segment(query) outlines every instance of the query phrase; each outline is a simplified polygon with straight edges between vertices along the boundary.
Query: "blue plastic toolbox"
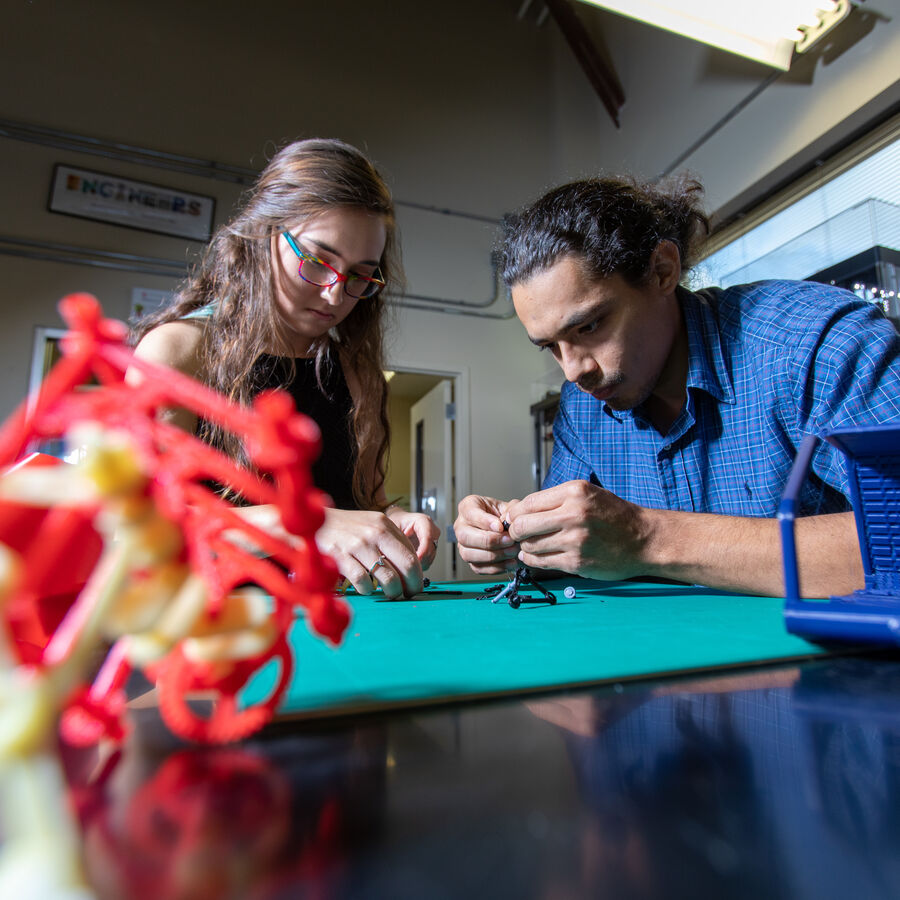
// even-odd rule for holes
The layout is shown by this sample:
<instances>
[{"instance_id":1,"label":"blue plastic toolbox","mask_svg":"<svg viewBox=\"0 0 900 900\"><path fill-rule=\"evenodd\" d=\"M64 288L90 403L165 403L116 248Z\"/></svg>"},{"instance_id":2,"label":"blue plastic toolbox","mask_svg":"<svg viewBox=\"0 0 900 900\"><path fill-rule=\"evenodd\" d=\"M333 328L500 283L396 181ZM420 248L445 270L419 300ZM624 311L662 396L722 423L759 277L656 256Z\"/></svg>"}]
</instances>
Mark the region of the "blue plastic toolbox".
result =
<instances>
[{"instance_id":1,"label":"blue plastic toolbox","mask_svg":"<svg viewBox=\"0 0 900 900\"><path fill-rule=\"evenodd\" d=\"M900 422L895 424L844 429L807 437L801 445L785 490L779 510L786 593L784 616L788 631L816 641L844 640L895 645L900 643ZM794 531L797 498L807 475L813 453L819 440L826 440L844 454L865 575L865 586L849 595L811 600L800 599Z\"/></svg>"}]
</instances>

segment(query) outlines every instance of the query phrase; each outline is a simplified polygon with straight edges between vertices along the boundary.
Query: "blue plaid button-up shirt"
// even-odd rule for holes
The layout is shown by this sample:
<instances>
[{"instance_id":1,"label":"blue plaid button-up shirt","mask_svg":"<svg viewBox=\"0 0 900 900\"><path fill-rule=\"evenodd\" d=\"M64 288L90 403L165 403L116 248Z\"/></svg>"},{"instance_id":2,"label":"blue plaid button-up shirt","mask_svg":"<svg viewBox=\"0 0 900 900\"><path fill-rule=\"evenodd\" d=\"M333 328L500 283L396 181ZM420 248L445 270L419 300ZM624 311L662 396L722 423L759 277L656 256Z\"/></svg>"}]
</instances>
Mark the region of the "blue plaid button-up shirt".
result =
<instances>
[{"instance_id":1,"label":"blue plaid button-up shirt","mask_svg":"<svg viewBox=\"0 0 900 900\"><path fill-rule=\"evenodd\" d=\"M878 309L846 291L811 282L774 281L695 293L678 288L690 348L686 404L666 435L660 435L638 409L617 413L570 383L564 385L554 428L554 449L544 488L575 479L591 480L625 499L646 507L757 517L774 517L800 441L807 433L844 426L900 421L900 335ZM842 453L820 441L798 506L803 516L849 510Z\"/></svg>"}]
</instances>

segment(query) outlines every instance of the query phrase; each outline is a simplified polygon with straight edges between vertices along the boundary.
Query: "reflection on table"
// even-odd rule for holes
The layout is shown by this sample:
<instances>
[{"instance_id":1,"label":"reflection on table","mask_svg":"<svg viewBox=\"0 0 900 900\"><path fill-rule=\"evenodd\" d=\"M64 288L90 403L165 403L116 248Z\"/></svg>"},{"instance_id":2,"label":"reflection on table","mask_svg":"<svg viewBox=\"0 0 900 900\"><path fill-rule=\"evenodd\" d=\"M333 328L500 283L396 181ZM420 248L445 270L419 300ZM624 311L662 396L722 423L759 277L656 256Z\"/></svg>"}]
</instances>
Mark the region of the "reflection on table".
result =
<instances>
[{"instance_id":1,"label":"reflection on table","mask_svg":"<svg viewBox=\"0 0 900 900\"><path fill-rule=\"evenodd\" d=\"M88 873L100 898L362 897L659 898L896 898L900 888L900 659L849 657L698 679L627 685L520 700L475 704L279 727L237 747L206 749L175 744L151 708L136 712L134 733L120 753L104 758L102 751L66 751L70 791L84 830Z\"/></svg>"}]
</instances>

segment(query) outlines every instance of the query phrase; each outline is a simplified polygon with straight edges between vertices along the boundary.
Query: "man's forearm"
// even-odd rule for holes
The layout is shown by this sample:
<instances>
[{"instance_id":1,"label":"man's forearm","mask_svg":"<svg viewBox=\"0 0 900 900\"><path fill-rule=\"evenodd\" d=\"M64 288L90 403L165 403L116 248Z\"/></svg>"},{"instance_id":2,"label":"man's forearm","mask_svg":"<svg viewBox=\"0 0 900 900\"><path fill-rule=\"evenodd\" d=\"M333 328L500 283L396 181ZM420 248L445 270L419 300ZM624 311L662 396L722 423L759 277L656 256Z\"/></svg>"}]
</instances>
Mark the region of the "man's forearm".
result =
<instances>
[{"instance_id":1,"label":"man's forearm","mask_svg":"<svg viewBox=\"0 0 900 900\"><path fill-rule=\"evenodd\" d=\"M785 595L781 542L777 520L747 518L647 509L644 561L647 565L647 573L732 591L779 596ZM852 512L801 518L794 521L801 595L805 597L823 597L850 593L863 586L864 578L856 528Z\"/></svg>"}]
</instances>

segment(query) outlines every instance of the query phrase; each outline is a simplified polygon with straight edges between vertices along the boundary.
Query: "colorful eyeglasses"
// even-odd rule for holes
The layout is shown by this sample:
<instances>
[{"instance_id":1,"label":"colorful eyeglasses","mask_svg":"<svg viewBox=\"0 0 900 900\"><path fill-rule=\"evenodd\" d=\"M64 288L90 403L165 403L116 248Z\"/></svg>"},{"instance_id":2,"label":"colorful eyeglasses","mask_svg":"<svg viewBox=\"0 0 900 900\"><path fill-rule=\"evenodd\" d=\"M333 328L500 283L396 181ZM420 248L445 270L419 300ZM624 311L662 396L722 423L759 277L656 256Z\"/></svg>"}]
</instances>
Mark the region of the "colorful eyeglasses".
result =
<instances>
[{"instance_id":1,"label":"colorful eyeglasses","mask_svg":"<svg viewBox=\"0 0 900 900\"><path fill-rule=\"evenodd\" d=\"M330 286L336 283L343 283L346 294L355 299L373 299L385 286L385 282L382 278L365 276L353 273L344 275L322 260L303 250L288 231L281 232L300 261L298 271L299 276L308 283L318 286Z\"/></svg>"}]
</instances>

